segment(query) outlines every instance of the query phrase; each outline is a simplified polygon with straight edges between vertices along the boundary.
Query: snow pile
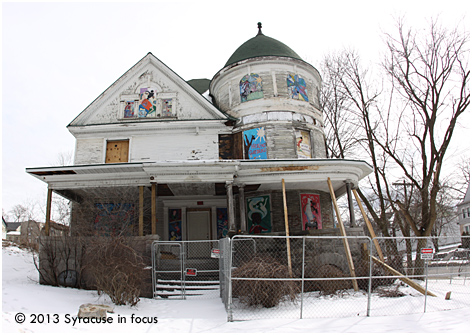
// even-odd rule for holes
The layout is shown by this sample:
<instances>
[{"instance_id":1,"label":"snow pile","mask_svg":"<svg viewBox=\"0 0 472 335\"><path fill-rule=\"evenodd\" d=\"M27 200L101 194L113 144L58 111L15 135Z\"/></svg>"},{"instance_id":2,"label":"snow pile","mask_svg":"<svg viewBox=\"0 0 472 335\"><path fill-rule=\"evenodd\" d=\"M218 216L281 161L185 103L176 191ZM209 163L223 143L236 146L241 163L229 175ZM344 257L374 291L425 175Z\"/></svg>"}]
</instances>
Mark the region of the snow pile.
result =
<instances>
[{"instance_id":1,"label":"snow pile","mask_svg":"<svg viewBox=\"0 0 472 335\"><path fill-rule=\"evenodd\" d=\"M16 247L2 247L2 333L34 332L55 333L84 332L137 333L151 332L166 333L212 332L217 333L247 333L268 332L283 333L358 332L362 333L379 332L409 332L440 333L445 332L470 333L470 306L447 311L390 316L364 316L312 319L296 319L300 316L293 312L293 319L276 317L269 319L238 322L227 322L227 315L221 300L217 298L194 300L164 300L142 299L136 307L122 306L115 306L105 297L98 296L96 292L67 288L44 286L38 284L38 277L31 254ZM79 306L86 303L108 304L114 308L114 314L108 314L108 319L93 323L84 321L78 322L76 318ZM357 297L344 297L337 302L332 299L312 299L318 310L326 310L333 307L333 303L348 304L354 302ZM401 306L401 298L389 305ZM21 319L22 314L25 318L24 322L18 323ZM388 308L383 305L377 308ZM462 304L465 298L461 297Z\"/></svg>"}]
</instances>

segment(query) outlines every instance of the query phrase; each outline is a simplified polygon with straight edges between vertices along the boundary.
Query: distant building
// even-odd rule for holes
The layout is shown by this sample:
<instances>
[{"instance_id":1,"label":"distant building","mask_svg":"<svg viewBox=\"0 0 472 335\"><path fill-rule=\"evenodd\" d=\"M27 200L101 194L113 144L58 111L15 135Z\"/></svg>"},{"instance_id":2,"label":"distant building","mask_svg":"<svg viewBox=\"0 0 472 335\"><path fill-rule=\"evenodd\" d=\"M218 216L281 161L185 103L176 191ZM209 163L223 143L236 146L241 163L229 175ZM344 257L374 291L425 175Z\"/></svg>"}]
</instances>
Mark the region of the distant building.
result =
<instances>
[{"instance_id":1,"label":"distant building","mask_svg":"<svg viewBox=\"0 0 472 335\"><path fill-rule=\"evenodd\" d=\"M461 236L463 233L471 235L470 234L470 182L469 185L467 189L466 194L463 200L460 204L457 205L459 219L458 222L460 229Z\"/></svg>"}]
</instances>

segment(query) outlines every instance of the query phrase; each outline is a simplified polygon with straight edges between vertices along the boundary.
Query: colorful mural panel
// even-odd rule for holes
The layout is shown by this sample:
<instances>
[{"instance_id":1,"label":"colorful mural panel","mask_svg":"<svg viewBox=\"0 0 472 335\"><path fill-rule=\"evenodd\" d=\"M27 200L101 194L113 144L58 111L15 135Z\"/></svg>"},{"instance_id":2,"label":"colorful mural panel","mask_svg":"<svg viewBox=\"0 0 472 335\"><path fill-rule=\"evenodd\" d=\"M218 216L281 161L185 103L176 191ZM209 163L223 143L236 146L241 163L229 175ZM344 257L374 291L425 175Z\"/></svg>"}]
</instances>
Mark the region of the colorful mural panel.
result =
<instances>
[{"instance_id":1,"label":"colorful mural panel","mask_svg":"<svg viewBox=\"0 0 472 335\"><path fill-rule=\"evenodd\" d=\"M307 101L308 103L308 97L306 91L306 84L305 80L301 77L297 75L291 74L289 74L287 78L287 85L290 98L300 100Z\"/></svg>"},{"instance_id":2,"label":"colorful mural panel","mask_svg":"<svg viewBox=\"0 0 472 335\"><path fill-rule=\"evenodd\" d=\"M182 241L182 210L180 209L169 209L168 215L169 227L169 241Z\"/></svg>"},{"instance_id":3,"label":"colorful mural panel","mask_svg":"<svg viewBox=\"0 0 472 335\"><path fill-rule=\"evenodd\" d=\"M301 130L296 130L297 155L299 159L310 158L312 158L311 151L311 146L310 133L309 131Z\"/></svg>"},{"instance_id":4,"label":"colorful mural panel","mask_svg":"<svg viewBox=\"0 0 472 335\"><path fill-rule=\"evenodd\" d=\"M164 117L169 117L173 116L172 109L172 99L163 99L162 102L162 111L161 116Z\"/></svg>"},{"instance_id":5,"label":"colorful mural panel","mask_svg":"<svg viewBox=\"0 0 472 335\"><path fill-rule=\"evenodd\" d=\"M225 238L228 232L228 213L227 208L218 208L216 209L217 221L217 239Z\"/></svg>"},{"instance_id":6,"label":"colorful mural panel","mask_svg":"<svg viewBox=\"0 0 472 335\"><path fill-rule=\"evenodd\" d=\"M248 227L250 234L267 233L272 231L271 214L271 210L270 195L262 195L264 196L252 197L246 199L246 203Z\"/></svg>"},{"instance_id":7,"label":"colorful mural panel","mask_svg":"<svg viewBox=\"0 0 472 335\"><path fill-rule=\"evenodd\" d=\"M131 101L127 100L129 101L125 101L124 114L124 118L131 118L135 117L135 101L133 100Z\"/></svg>"},{"instance_id":8,"label":"colorful mural panel","mask_svg":"<svg viewBox=\"0 0 472 335\"><path fill-rule=\"evenodd\" d=\"M134 205L129 203L122 204L118 203L97 203L95 206L97 213L94 220L94 233L98 236L105 236L132 235L132 228L134 216Z\"/></svg>"},{"instance_id":9,"label":"colorful mural panel","mask_svg":"<svg viewBox=\"0 0 472 335\"><path fill-rule=\"evenodd\" d=\"M141 88L140 91L139 98L138 117L156 117L157 105L157 99L156 95L158 91L154 88L148 87L150 88Z\"/></svg>"},{"instance_id":10,"label":"colorful mural panel","mask_svg":"<svg viewBox=\"0 0 472 335\"><path fill-rule=\"evenodd\" d=\"M318 229L322 229L321 213L320 196L319 194L300 194L301 209L302 215L302 224L303 230Z\"/></svg>"},{"instance_id":11,"label":"colorful mural panel","mask_svg":"<svg viewBox=\"0 0 472 335\"><path fill-rule=\"evenodd\" d=\"M265 134L265 127L256 128L244 131L243 134L244 143L245 159L267 159L267 146Z\"/></svg>"},{"instance_id":12,"label":"colorful mural panel","mask_svg":"<svg viewBox=\"0 0 472 335\"><path fill-rule=\"evenodd\" d=\"M258 74L252 73L243 77L240 82L240 90L241 102L244 102L257 99L263 98L262 85L262 80Z\"/></svg>"}]
</instances>

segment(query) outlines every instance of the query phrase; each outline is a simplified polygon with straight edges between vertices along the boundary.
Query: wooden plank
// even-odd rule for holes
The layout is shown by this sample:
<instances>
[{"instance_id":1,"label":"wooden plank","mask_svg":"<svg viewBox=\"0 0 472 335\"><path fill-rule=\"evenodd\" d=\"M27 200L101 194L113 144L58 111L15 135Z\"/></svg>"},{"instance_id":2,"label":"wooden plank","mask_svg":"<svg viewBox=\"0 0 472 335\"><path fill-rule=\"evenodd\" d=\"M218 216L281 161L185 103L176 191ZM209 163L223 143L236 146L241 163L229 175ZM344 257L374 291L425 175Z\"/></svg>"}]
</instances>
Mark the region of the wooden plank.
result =
<instances>
[{"instance_id":1,"label":"wooden plank","mask_svg":"<svg viewBox=\"0 0 472 335\"><path fill-rule=\"evenodd\" d=\"M359 290L356 278L355 270L353 261L352 256L347 238L343 238L343 243L347 258L350 272L352 279L354 291L358 291ZM345 237L347 236L344 227L342 220L337 203L336 198L332 184L329 176L327 180L332 200L337 218L340 231L342 236Z\"/></svg>"},{"instance_id":2,"label":"wooden plank","mask_svg":"<svg viewBox=\"0 0 472 335\"><path fill-rule=\"evenodd\" d=\"M157 191L156 183L152 183L151 186L151 234L154 235L156 234L156 189Z\"/></svg>"},{"instance_id":3,"label":"wooden plank","mask_svg":"<svg viewBox=\"0 0 472 335\"><path fill-rule=\"evenodd\" d=\"M379 240L375 239L376 235L374 231L373 227L368 218L365 211L364 210L360 199L356 190L352 188L352 192L354 195L358 204L358 206L361 212L365 222L367 226L372 239L374 239L374 245L376 249L378 255L381 260L384 260L384 257L378 241Z\"/></svg>"},{"instance_id":4,"label":"wooden plank","mask_svg":"<svg viewBox=\"0 0 472 335\"><path fill-rule=\"evenodd\" d=\"M139 186L139 236L144 236L144 186Z\"/></svg>"},{"instance_id":5,"label":"wooden plank","mask_svg":"<svg viewBox=\"0 0 472 335\"><path fill-rule=\"evenodd\" d=\"M128 162L129 142L129 140L118 140L116 141L109 141L107 142L106 153L106 157L105 162L108 163L121 163Z\"/></svg>"},{"instance_id":6,"label":"wooden plank","mask_svg":"<svg viewBox=\"0 0 472 335\"><path fill-rule=\"evenodd\" d=\"M424 295L426 294L426 291L423 287L404 275L391 267L384 262L380 260L373 256L371 256L374 261L379 264L383 266L390 272L395 275L399 276L399 279L405 283L418 291ZM436 297L436 295L429 291L427 293L430 296Z\"/></svg>"},{"instance_id":7,"label":"wooden plank","mask_svg":"<svg viewBox=\"0 0 472 335\"><path fill-rule=\"evenodd\" d=\"M47 197L46 217L45 224L45 235L48 236L50 235L50 224L51 214L52 196L52 189L48 188Z\"/></svg>"},{"instance_id":8,"label":"wooden plank","mask_svg":"<svg viewBox=\"0 0 472 335\"><path fill-rule=\"evenodd\" d=\"M235 232L236 234L235 217L234 205L233 188L233 183L231 182L227 182L226 184L227 200L228 218L228 222L229 232L234 234Z\"/></svg>"},{"instance_id":9,"label":"wooden plank","mask_svg":"<svg viewBox=\"0 0 472 335\"><path fill-rule=\"evenodd\" d=\"M284 179L282 179L283 199L284 213L285 227L286 233L287 257L289 273L289 276L292 277L292 271L291 256L290 239L288 219L288 212L287 208L286 191L285 183Z\"/></svg>"}]
</instances>

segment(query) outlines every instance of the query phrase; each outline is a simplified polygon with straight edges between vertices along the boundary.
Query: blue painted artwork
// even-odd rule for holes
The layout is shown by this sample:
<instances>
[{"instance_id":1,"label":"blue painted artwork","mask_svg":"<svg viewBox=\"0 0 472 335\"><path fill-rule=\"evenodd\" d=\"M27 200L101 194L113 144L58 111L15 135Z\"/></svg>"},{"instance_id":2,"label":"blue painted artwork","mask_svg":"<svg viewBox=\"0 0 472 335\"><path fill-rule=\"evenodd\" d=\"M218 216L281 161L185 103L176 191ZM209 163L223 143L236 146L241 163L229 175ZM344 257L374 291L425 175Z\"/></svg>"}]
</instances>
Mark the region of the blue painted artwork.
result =
<instances>
[{"instance_id":1,"label":"blue painted artwork","mask_svg":"<svg viewBox=\"0 0 472 335\"><path fill-rule=\"evenodd\" d=\"M287 85L290 98L300 100L307 101L308 103L308 97L306 91L306 84L305 80L301 77L297 75L291 74L289 74L287 78Z\"/></svg>"},{"instance_id":2,"label":"blue painted artwork","mask_svg":"<svg viewBox=\"0 0 472 335\"><path fill-rule=\"evenodd\" d=\"M267 146L265 134L265 127L260 128L256 128L244 131L243 134L245 158L253 160L254 159L268 159L267 152Z\"/></svg>"}]
</instances>

